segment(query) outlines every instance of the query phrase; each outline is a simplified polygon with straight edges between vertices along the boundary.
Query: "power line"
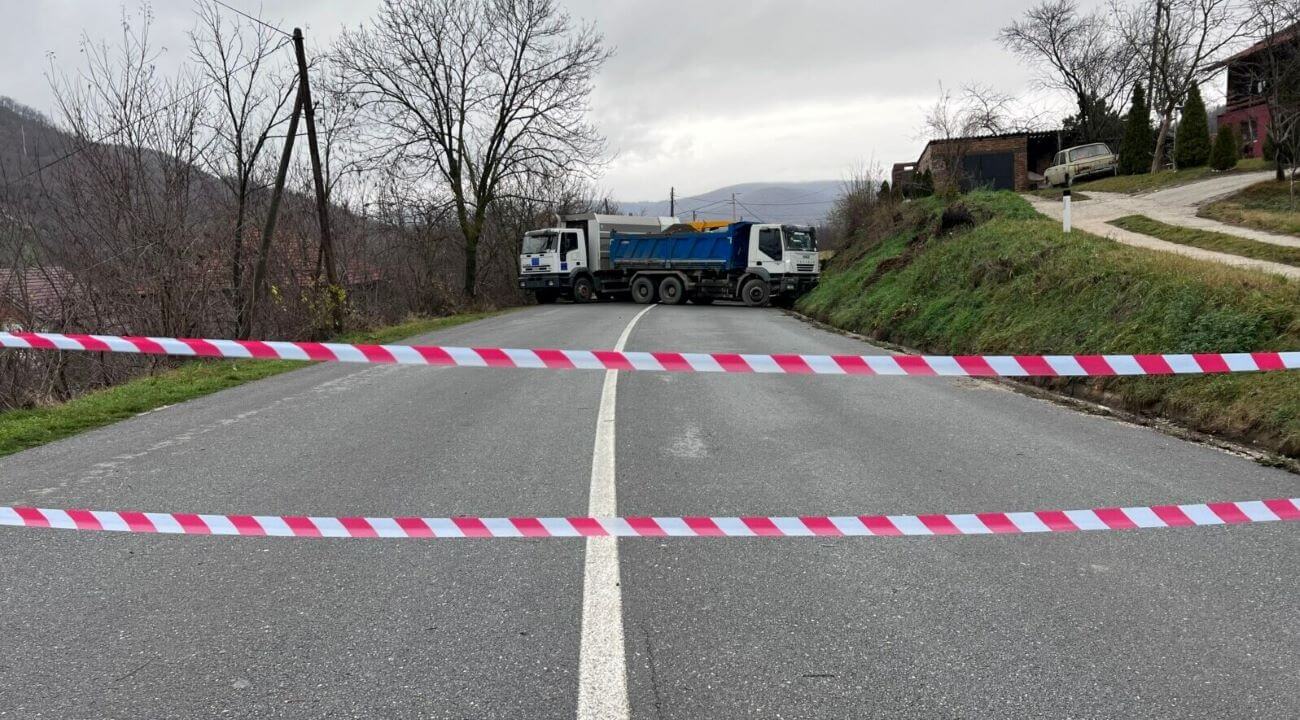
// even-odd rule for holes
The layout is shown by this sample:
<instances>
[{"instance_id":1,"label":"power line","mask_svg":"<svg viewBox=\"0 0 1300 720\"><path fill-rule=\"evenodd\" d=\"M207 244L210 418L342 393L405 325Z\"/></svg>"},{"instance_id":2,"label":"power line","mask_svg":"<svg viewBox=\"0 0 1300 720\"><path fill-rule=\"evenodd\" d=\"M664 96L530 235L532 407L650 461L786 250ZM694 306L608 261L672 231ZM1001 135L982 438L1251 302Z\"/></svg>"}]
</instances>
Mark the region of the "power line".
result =
<instances>
[{"instance_id":1,"label":"power line","mask_svg":"<svg viewBox=\"0 0 1300 720\"><path fill-rule=\"evenodd\" d=\"M292 38L291 34L272 24L238 9L220 0L212 0L217 4L222 6L256 23L281 34L288 38Z\"/></svg>"},{"instance_id":2,"label":"power line","mask_svg":"<svg viewBox=\"0 0 1300 720\"><path fill-rule=\"evenodd\" d=\"M736 204L743 208L752 214L756 220L760 223L766 222L759 215L746 205L742 202L738 200L733 200Z\"/></svg>"},{"instance_id":3,"label":"power line","mask_svg":"<svg viewBox=\"0 0 1300 720\"><path fill-rule=\"evenodd\" d=\"M834 202L833 200L824 200L820 201L798 202L788 202L750 203L756 206L767 206L771 207L786 206L822 205L830 204Z\"/></svg>"},{"instance_id":4,"label":"power line","mask_svg":"<svg viewBox=\"0 0 1300 720\"><path fill-rule=\"evenodd\" d=\"M6 181L6 187L12 186L67 160L84 151L91 146L98 145L126 130L128 125L122 125L42 165L12 181ZM134 120L138 122L149 119L163 112L171 109L195 97L217 82L213 80L201 85L185 95ZM232 74L241 71L259 62L291 42L290 38L282 42L263 53L231 71Z\"/></svg>"}]
</instances>

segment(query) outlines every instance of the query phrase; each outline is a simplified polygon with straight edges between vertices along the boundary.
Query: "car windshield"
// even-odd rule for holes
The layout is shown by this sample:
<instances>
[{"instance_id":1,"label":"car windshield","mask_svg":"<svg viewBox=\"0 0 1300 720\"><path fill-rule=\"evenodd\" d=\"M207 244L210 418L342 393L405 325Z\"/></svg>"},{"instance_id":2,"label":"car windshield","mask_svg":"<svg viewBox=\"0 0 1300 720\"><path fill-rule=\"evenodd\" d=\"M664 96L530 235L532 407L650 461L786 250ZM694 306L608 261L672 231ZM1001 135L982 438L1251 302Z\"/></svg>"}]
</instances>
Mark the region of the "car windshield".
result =
<instances>
[{"instance_id":1,"label":"car windshield","mask_svg":"<svg viewBox=\"0 0 1300 720\"><path fill-rule=\"evenodd\" d=\"M558 234L554 232L546 232L542 233L529 233L524 236L522 247L522 254L533 254L549 252L555 250Z\"/></svg>"},{"instance_id":2,"label":"car windshield","mask_svg":"<svg viewBox=\"0 0 1300 720\"><path fill-rule=\"evenodd\" d=\"M798 228L784 227L785 249L796 251L814 251L817 249L815 235L811 230Z\"/></svg>"}]
</instances>

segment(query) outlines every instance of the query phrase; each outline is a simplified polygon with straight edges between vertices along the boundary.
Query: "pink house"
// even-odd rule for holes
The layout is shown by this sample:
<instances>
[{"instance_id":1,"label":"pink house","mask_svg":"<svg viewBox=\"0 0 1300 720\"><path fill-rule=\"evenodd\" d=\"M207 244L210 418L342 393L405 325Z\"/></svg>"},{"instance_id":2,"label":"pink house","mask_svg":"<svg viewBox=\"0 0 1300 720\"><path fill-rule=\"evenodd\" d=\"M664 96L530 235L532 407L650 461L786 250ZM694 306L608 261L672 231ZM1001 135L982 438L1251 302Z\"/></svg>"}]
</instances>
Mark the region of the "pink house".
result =
<instances>
[{"instance_id":1,"label":"pink house","mask_svg":"<svg viewBox=\"0 0 1300 720\"><path fill-rule=\"evenodd\" d=\"M1270 116L1267 98L1267 88L1261 70L1265 66L1263 58L1267 52L1294 52L1295 42L1300 33L1299 23L1251 46L1219 63L1227 72L1226 105L1218 117L1219 126L1228 125L1235 129L1242 143L1242 157L1263 157L1264 144L1270 122Z\"/></svg>"}]
</instances>

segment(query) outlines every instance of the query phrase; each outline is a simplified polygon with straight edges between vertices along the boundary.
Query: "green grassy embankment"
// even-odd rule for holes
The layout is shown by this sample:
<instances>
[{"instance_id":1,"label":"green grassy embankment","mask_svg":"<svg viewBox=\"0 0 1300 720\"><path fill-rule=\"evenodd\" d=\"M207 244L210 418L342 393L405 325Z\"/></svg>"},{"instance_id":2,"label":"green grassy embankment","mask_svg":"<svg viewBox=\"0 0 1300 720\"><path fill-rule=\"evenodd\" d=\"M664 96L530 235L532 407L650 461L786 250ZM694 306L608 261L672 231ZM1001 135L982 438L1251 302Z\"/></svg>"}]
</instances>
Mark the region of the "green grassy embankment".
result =
<instances>
[{"instance_id":1,"label":"green grassy embankment","mask_svg":"<svg viewBox=\"0 0 1300 720\"><path fill-rule=\"evenodd\" d=\"M1083 233L1063 234L1057 222L1040 216L1021 198L1009 192L969 194L959 201L975 217L975 224L944 232L938 226L944 203L932 198L901 207L888 229L854 239L828 267L821 285L798 304L803 312L840 328L935 353L974 354L1221 352L1300 350L1300 284L1266 274L1126 246ZM1040 383L1056 390L1100 400L1134 413L1168 418L1195 430L1216 434L1293 457L1300 457L1300 372L1211 376L1048 380Z\"/></svg>"},{"instance_id":2,"label":"green grassy embankment","mask_svg":"<svg viewBox=\"0 0 1300 720\"><path fill-rule=\"evenodd\" d=\"M1300 236L1300 209L1293 209L1289 182L1268 181L1254 185L1226 198L1203 206L1199 212L1200 216L1226 223L1274 233Z\"/></svg>"},{"instance_id":3,"label":"green grassy embankment","mask_svg":"<svg viewBox=\"0 0 1300 720\"><path fill-rule=\"evenodd\" d=\"M258 361L194 360L150 376L138 378L115 386L90 392L65 403L48 407L0 412L0 457L71 436L152 410L210 394L225 389L300 368L311 363L290 361ZM488 317L497 313L483 312L432 318L417 318L398 324L372 330L349 333L337 338L338 342L365 344L382 344Z\"/></svg>"},{"instance_id":4,"label":"green grassy embankment","mask_svg":"<svg viewBox=\"0 0 1300 720\"><path fill-rule=\"evenodd\" d=\"M1300 248L1275 245L1217 232L1169 225L1141 215L1132 215L1109 221L1111 225L1169 242L1256 259L1300 267Z\"/></svg>"}]
</instances>

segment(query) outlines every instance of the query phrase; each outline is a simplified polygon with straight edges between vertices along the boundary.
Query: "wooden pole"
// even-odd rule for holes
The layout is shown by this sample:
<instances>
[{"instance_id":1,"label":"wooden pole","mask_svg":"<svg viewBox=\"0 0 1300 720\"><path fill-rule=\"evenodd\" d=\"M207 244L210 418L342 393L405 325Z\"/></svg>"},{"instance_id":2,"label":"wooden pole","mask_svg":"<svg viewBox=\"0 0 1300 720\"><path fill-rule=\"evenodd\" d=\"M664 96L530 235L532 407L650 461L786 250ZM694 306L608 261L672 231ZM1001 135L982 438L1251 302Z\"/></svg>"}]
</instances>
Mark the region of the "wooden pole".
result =
<instances>
[{"instance_id":1,"label":"wooden pole","mask_svg":"<svg viewBox=\"0 0 1300 720\"><path fill-rule=\"evenodd\" d=\"M264 295L269 253L276 226L277 219L300 117L303 107L303 93L300 85L290 119L265 223L260 240L260 245L255 267L251 293L248 302L247 310L241 321L241 327L237 328L237 334L240 339L246 339L250 336L257 307Z\"/></svg>"},{"instance_id":2,"label":"wooden pole","mask_svg":"<svg viewBox=\"0 0 1300 720\"><path fill-rule=\"evenodd\" d=\"M303 34L300 28L294 28L293 39L298 64L300 93L306 127L316 200L322 258L330 294L332 328L335 333L343 331L344 307L344 297L333 294L341 290L338 277L329 219L328 202L323 177L314 119L314 109L311 95Z\"/></svg>"}]
</instances>

